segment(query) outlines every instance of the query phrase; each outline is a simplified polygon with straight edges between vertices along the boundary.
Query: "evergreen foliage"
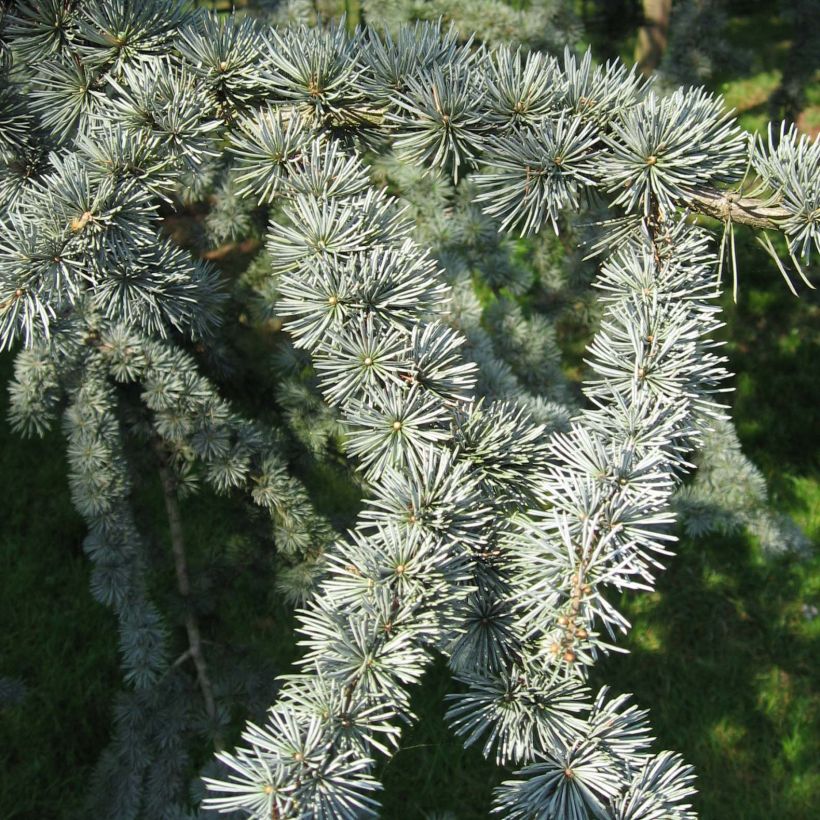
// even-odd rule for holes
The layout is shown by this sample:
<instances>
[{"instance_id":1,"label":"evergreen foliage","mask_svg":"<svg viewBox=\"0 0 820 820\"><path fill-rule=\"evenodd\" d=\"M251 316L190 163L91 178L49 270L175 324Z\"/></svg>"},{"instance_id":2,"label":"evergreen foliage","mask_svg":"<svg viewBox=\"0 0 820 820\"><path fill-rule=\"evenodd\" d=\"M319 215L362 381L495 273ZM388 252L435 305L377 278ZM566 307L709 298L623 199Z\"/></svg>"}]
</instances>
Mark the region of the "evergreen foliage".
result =
<instances>
[{"instance_id":1,"label":"evergreen foliage","mask_svg":"<svg viewBox=\"0 0 820 820\"><path fill-rule=\"evenodd\" d=\"M279 583L299 607L300 671L286 677L263 722L248 724L237 752L220 751L208 777L206 809L262 817L358 817L378 812L374 758L397 749L402 725L413 720L409 690L439 653L465 688L451 697L448 718L455 732L515 773L497 788L495 811L506 817L692 818L693 771L676 753L654 751L646 714L622 696L588 690L588 670L629 627L609 592L651 588L671 548L674 504L709 519L701 489L721 468L708 463L710 437L723 436L726 449L745 467L718 400L727 376L711 335L720 326L714 282L724 255L692 212L721 217L730 243L734 224L783 233L798 274L820 248L818 145L790 131L756 144L740 132L717 99L696 88L661 96L617 62L601 66L567 48L561 57L507 45L506 20L526 46L557 49L528 35L564 9L562 3L496 15L494 29L485 3L460 4L463 24L399 23L348 32L342 23L274 28L254 19L217 18L168 0L37 1L3 5L0 152L0 348L18 347L10 420L19 431L36 435L61 418L67 444L72 499L90 528L85 548L94 566L92 594L118 613L125 692L117 706L114 738L97 771L96 814L117 817L186 816L187 735L204 734L220 749L231 704L265 697L265 686L240 666L234 679L212 671L236 663L231 657L205 662L175 510L178 492L242 492L270 516L272 540L291 565ZM171 216L211 196L202 243L237 242L264 229L265 249L239 283L259 320L283 323L288 333L270 364L283 376L279 397L297 437L318 454L342 441L366 495L355 527L338 538L290 470L282 432L243 414L222 396L196 349L220 349L225 288L215 270L167 237ZM534 284L509 231L536 235L549 226L577 245L587 232L603 262L594 280L601 321L586 354L590 375L577 404L560 373L555 331L545 316L525 315L515 298ZM131 447L150 452L163 484L189 649L175 662L169 651L169 627L151 599L146 545L134 515ZM742 523L764 520L760 482L748 467L750 494L733 501L729 515ZM695 448L706 448L707 478L676 495ZM549 240L537 237L535 271L550 282ZM588 207L599 223L594 231L576 224L570 214ZM740 188L750 165L758 178L753 200ZM474 283L494 294L484 310ZM588 264L578 264L578 287L590 279ZM179 672L190 658L196 677Z\"/></svg>"}]
</instances>

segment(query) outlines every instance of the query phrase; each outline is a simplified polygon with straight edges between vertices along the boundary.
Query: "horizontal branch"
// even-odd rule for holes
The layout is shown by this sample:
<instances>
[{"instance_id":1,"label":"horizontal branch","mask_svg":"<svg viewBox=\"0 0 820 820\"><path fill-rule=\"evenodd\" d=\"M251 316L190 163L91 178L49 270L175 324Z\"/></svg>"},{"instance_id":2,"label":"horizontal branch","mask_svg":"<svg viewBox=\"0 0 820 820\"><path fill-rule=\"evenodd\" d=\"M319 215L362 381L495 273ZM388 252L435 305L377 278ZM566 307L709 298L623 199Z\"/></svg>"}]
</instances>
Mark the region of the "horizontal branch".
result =
<instances>
[{"instance_id":1,"label":"horizontal branch","mask_svg":"<svg viewBox=\"0 0 820 820\"><path fill-rule=\"evenodd\" d=\"M791 216L790 212L780 206L768 206L761 200L751 197L744 197L736 193L707 188L694 195L688 204L694 210L722 221L748 225L761 229L782 229L782 223Z\"/></svg>"},{"instance_id":2,"label":"horizontal branch","mask_svg":"<svg viewBox=\"0 0 820 820\"><path fill-rule=\"evenodd\" d=\"M216 261L221 260L233 253L246 254L250 254L256 251L261 245L260 239L251 237L239 242L230 242L213 249L204 252L200 254L201 258L210 261Z\"/></svg>"}]
</instances>

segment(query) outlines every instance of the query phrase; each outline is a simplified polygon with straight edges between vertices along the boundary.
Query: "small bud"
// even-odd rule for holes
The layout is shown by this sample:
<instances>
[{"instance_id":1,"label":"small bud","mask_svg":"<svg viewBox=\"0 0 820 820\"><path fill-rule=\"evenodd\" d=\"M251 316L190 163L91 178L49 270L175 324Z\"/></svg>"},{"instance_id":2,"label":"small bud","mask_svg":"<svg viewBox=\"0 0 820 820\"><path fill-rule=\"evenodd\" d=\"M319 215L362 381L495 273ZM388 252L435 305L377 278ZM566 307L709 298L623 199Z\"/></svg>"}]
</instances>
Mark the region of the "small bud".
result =
<instances>
[{"instance_id":1,"label":"small bud","mask_svg":"<svg viewBox=\"0 0 820 820\"><path fill-rule=\"evenodd\" d=\"M92 218L92 214L90 211L86 211L78 218L72 219L70 224L72 232L76 233L83 230Z\"/></svg>"},{"instance_id":2,"label":"small bud","mask_svg":"<svg viewBox=\"0 0 820 820\"><path fill-rule=\"evenodd\" d=\"M571 650L567 650L563 655L563 659L568 663L574 663L576 659L575 653Z\"/></svg>"}]
</instances>

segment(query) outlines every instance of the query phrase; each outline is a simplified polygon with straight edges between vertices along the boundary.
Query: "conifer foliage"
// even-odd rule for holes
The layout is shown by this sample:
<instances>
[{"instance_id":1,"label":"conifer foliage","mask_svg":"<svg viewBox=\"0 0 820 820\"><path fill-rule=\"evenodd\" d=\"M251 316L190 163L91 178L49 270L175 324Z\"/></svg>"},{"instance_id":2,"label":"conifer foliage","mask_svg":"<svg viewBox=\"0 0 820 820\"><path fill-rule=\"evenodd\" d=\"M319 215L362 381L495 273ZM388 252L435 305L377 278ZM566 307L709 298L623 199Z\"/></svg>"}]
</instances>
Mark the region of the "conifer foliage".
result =
<instances>
[{"instance_id":1,"label":"conifer foliage","mask_svg":"<svg viewBox=\"0 0 820 820\"><path fill-rule=\"evenodd\" d=\"M167 630L144 581L144 544L131 507L128 440L155 451L173 530L175 493L205 483L217 491L242 490L271 515L276 548L300 560L322 553L321 579L298 613L303 659L260 724L248 724L239 750L218 752L222 772L206 779L209 809L260 817L342 818L377 814L376 758L394 752L411 714L410 692L434 657L443 653L463 690L450 697L448 719L455 732L512 772L496 791L495 812L510 818L692 818L693 771L677 753L654 750L646 714L622 695L588 690L587 671L630 626L607 592L652 587L673 542L671 501L696 447L723 416L718 399L727 375L710 336L720 322L713 296L722 247L690 218L695 211L786 237L790 258L781 263L798 270L820 246L820 145L790 131L767 143L751 143L713 97L691 88L662 97L617 62L601 66L568 50L562 56L466 39L434 22L380 32L334 24L275 28L259 21L212 17L168 0L21 0L3 6L0 150L0 346L18 348L11 422L34 434L59 417L65 430L73 501L88 523L94 595L117 611L127 695L118 711L118 730L98 774L109 801L101 816L184 816L182 735L191 717L172 708L181 686L166 646ZM234 241L265 216L266 271L253 282L290 333L292 361L309 355L321 395L334 410L367 493L355 528L336 538L289 471L275 431L233 409L191 351L219 346L222 290L215 271L172 242L164 228L170 213L219 190L208 226L216 241ZM487 340L473 320L445 223L416 226L413 207L382 186L397 177L437 193L458 182L460 235L504 258L503 232L534 234L564 225L564 213L609 206L595 241L603 262L593 284L603 318L589 349L585 406L562 413L529 372L486 354ZM223 717L192 615L185 624L211 737L219 747ZM760 178L755 200L738 192L749 163ZM495 307L495 326L516 325L514 304ZM511 336L506 343L523 357L525 340ZM184 562L177 565L180 594L186 596Z\"/></svg>"}]
</instances>

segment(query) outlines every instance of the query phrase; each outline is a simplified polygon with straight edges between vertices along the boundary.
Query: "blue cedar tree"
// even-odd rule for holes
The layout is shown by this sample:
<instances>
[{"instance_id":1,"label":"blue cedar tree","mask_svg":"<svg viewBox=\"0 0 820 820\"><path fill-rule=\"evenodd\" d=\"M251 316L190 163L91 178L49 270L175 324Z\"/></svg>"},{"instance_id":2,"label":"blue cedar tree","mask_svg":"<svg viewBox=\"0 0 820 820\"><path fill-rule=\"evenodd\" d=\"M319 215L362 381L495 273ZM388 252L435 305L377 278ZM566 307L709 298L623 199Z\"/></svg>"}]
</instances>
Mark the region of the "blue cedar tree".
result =
<instances>
[{"instance_id":1,"label":"blue cedar tree","mask_svg":"<svg viewBox=\"0 0 820 820\"><path fill-rule=\"evenodd\" d=\"M92 527L89 549L101 570L97 591L121 611L125 668L139 687L118 713L119 744L103 764L104 783L131 771L119 816L162 813L151 787L180 762L177 748L163 757L150 725L179 726L162 718L163 626L143 594L141 549L130 516L121 430L158 438L180 482L196 463L216 490L253 486L254 501L270 509L286 549L303 550L315 517L260 426L235 414L180 346L185 336L209 343L217 332L218 292L212 275L162 238L161 208L173 207L218 183L223 199L209 225L216 238L248 213L241 199L270 208L266 247L279 313L297 349L311 354L320 391L335 408L369 492L355 528L328 551L325 578L299 615L303 671L286 679L263 725L248 724L241 750L218 755L228 772L208 780L210 808L262 817L353 817L376 812L373 756L396 749L402 723L412 719L408 691L437 652L445 655L467 691L453 697L448 717L456 731L517 773L498 788L496 810L508 817L691 817L692 771L676 754L652 751L646 715L621 696L588 692L587 670L629 626L606 596L606 589L650 589L671 545L672 499L692 452L723 412L717 399L726 375L709 335L720 324L713 300L717 259L710 235L686 218L692 209L786 235L795 269L820 245L816 200L820 146L792 133L752 148L714 98L697 89L660 97L621 65L594 66L590 56L539 57L503 46L474 46L433 24L404 29L389 39L367 29L348 34L339 26L277 30L231 18L219 22L171 3L100 0L89 4L20 4L2 20L11 55L0 138L4 237L0 247L0 327L4 347L22 341L14 413L18 425L35 430L64 406L75 499ZM462 261L445 246L439 260L416 239L411 209L372 182L368 159L392 150L402 163L422 161L455 180L469 178L481 194L466 193L457 225L427 225L438 245L491 243L495 223L535 233L588 203L609 202L618 216L602 225L598 245L607 255L596 281L602 319L590 348L585 405L563 413L548 407L527 369L553 361L548 328L530 320L542 343L478 333L476 306L464 301ZM139 385L143 418L120 419L115 390L120 382ZM749 161L760 178L756 200L734 193ZM486 318L500 336L517 307L500 302ZM472 320L472 334L447 327Z\"/></svg>"}]
</instances>

